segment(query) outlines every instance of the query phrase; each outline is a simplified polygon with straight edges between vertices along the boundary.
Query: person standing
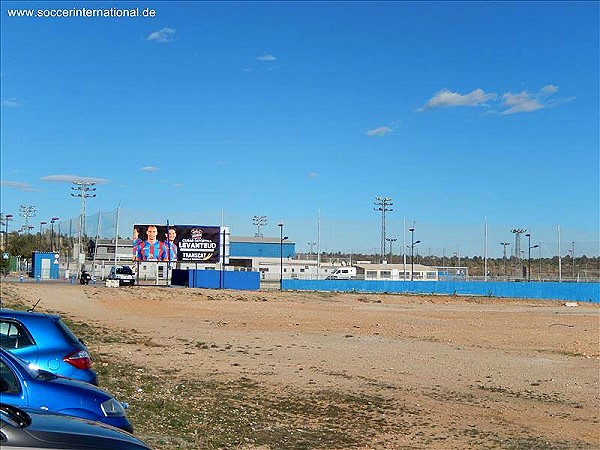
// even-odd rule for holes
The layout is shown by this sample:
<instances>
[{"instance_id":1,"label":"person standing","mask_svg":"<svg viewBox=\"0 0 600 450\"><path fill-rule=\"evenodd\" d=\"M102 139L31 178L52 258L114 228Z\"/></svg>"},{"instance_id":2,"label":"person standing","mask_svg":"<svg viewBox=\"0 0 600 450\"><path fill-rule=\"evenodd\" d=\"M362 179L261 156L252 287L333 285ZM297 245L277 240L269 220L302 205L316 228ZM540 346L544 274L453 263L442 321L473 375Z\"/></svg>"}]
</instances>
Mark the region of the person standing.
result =
<instances>
[{"instance_id":1,"label":"person standing","mask_svg":"<svg viewBox=\"0 0 600 450\"><path fill-rule=\"evenodd\" d=\"M166 240L163 246L163 254L161 259L164 260L177 261L177 245L175 244L176 232L175 228L170 227L167 233L165 233Z\"/></svg>"},{"instance_id":2,"label":"person standing","mask_svg":"<svg viewBox=\"0 0 600 450\"><path fill-rule=\"evenodd\" d=\"M158 231L156 225L149 225L146 230L147 239L140 245L138 247L137 260L144 261L158 261L163 259L164 247L163 243L157 240Z\"/></svg>"}]
</instances>

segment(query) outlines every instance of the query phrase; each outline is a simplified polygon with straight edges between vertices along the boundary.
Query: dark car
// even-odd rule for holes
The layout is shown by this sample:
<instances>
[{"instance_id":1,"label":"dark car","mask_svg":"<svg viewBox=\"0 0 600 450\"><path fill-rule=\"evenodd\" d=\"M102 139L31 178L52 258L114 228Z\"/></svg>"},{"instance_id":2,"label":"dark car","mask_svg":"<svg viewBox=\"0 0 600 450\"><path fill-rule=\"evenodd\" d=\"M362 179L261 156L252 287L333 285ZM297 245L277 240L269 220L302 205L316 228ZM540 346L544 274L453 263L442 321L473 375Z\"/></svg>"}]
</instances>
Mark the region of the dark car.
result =
<instances>
[{"instance_id":1,"label":"dark car","mask_svg":"<svg viewBox=\"0 0 600 450\"><path fill-rule=\"evenodd\" d=\"M92 361L89 351L83 342L79 340L57 315L33 312L29 312L0 308L0 346L36 367L62 376L76 379L97 385L97 375L92 368Z\"/></svg>"},{"instance_id":2,"label":"dark car","mask_svg":"<svg viewBox=\"0 0 600 450\"><path fill-rule=\"evenodd\" d=\"M5 450L30 449L94 450L147 450L151 449L145 443L128 433L112 427L92 421L40 411L33 411L29 409L23 409L0 403L0 449Z\"/></svg>"},{"instance_id":3,"label":"dark car","mask_svg":"<svg viewBox=\"0 0 600 450\"><path fill-rule=\"evenodd\" d=\"M117 401L111 394L91 384L68 378L61 377L46 371L29 367L26 363L4 349L0 349L0 398L2 402L15 406L32 408L64 414L101 422L131 432L133 428L126 416L125 409L126 405Z\"/></svg>"}]
</instances>

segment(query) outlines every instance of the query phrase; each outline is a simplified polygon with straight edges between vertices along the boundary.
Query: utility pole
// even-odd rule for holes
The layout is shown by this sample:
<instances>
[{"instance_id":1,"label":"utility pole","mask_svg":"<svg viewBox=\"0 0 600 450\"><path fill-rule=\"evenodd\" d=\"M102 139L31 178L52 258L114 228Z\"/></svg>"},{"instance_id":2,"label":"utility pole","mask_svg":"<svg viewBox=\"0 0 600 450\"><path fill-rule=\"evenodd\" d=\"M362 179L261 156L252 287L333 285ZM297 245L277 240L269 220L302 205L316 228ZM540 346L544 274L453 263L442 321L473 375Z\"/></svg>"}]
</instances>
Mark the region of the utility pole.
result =
<instances>
[{"instance_id":1,"label":"utility pole","mask_svg":"<svg viewBox=\"0 0 600 450\"><path fill-rule=\"evenodd\" d=\"M374 204L379 207L373 209L377 211L381 211L382 215L381 228L381 261L382 263L385 257L386 241L386 212L394 210L389 207L393 205L392 198L387 197L383 197L377 196L375 200Z\"/></svg>"},{"instance_id":2,"label":"utility pole","mask_svg":"<svg viewBox=\"0 0 600 450\"><path fill-rule=\"evenodd\" d=\"M81 252L82 236L85 236L86 205L86 199L96 197L96 194L90 194L97 189L93 186L97 183L90 181L79 181L77 180L72 183L76 186L70 188L77 193L71 193L71 196L81 198L81 203L78 238L78 271L81 265L80 256Z\"/></svg>"}]
</instances>

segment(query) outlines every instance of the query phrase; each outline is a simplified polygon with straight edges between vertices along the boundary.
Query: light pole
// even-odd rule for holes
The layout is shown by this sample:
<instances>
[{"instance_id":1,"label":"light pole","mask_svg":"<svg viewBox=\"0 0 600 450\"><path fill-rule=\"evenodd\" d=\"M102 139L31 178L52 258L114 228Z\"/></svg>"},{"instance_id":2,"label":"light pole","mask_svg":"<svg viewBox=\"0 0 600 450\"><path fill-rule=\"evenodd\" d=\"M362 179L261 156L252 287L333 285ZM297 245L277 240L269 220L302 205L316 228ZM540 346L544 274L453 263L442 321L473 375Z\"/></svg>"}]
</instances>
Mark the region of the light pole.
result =
<instances>
[{"instance_id":1,"label":"light pole","mask_svg":"<svg viewBox=\"0 0 600 450\"><path fill-rule=\"evenodd\" d=\"M508 242L502 242L499 244L503 246L503 256L504 270L504 274L505 278L507 277L506 264L507 255L507 251L506 247L510 245L510 243Z\"/></svg>"},{"instance_id":2,"label":"light pole","mask_svg":"<svg viewBox=\"0 0 600 450\"><path fill-rule=\"evenodd\" d=\"M41 221L40 224L40 251L43 244L43 226L47 224L47 222L43 221Z\"/></svg>"},{"instance_id":3,"label":"light pole","mask_svg":"<svg viewBox=\"0 0 600 450\"><path fill-rule=\"evenodd\" d=\"M411 254L411 274L410 281L413 281L414 277L414 247L421 242L420 240L414 241L414 233L415 229L410 227L409 231L411 234L411 248L410 246Z\"/></svg>"},{"instance_id":4,"label":"light pole","mask_svg":"<svg viewBox=\"0 0 600 450\"><path fill-rule=\"evenodd\" d=\"M60 219L57 217L52 217L50 221L51 227L51 251L54 252L54 223L58 221Z\"/></svg>"},{"instance_id":5,"label":"light pole","mask_svg":"<svg viewBox=\"0 0 600 450\"><path fill-rule=\"evenodd\" d=\"M530 282L531 280L531 249L533 248L537 248L540 246L536 244L537 245L531 246L531 235L532 234L528 233L525 235L528 239L528 274L527 281Z\"/></svg>"},{"instance_id":6,"label":"light pole","mask_svg":"<svg viewBox=\"0 0 600 450\"><path fill-rule=\"evenodd\" d=\"M393 252L392 248L393 246L393 242L397 241L397 238L386 238L386 242L387 240L390 244L389 245L390 250L389 253L390 265L392 262Z\"/></svg>"},{"instance_id":7,"label":"light pole","mask_svg":"<svg viewBox=\"0 0 600 450\"><path fill-rule=\"evenodd\" d=\"M262 226L266 226L268 220L267 216L261 215L255 215L253 218L253 225L258 227L257 228L257 233L256 231L255 237L262 237L262 235L260 232L260 227Z\"/></svg>"},{"instance_id":8,"label":"light pole","mask_svg":"<svg viewBox=\"0 0 600 450\"><path fill-rule=\"evenodd\" d=\"M542 279L542 245L541 240L538 244L539 252L539 276L540 282Z\"/></svg>"},{"instance_id":9,"label":"light pole","mask_svg":"<svg viewBox=\"0 0 600 450\"><path fill-rule=\"evenodd\" d=\"M575 241L572 241L571 244L571 248L572 266L572 274L573 282L575 279Z\"/></svg>"},{"instance_id":10,"label":"light pole","mask_svg":"<svg viewBox=\"0 0 600 450\"><path fill-rule=\"evenodd\" d=\"M310 255L312 255L313 251L313 246L314 246L318 243L314 242L308 242L308 244L310 248L309 254L309 258L310 260Z\"/></svg>"},{"instance_id":11,"label":"light pole","mask_svg":"<svg viewBox=\"0 0 600 450\"><path fill-rule=\"evenodd\" d=\"M80 259L81 251L81 246L82 236L85 236L85 225L86 203L86 199L96 197L96 194L89 193L90 191L94 191L97 189L93 187L96 183L91 181L76 181L71 182L77 187L72 187L70 188L78 193L71 193L71 196L81 198L80 221L79 225L78 240L78 259ZM82 263L82 261L78 261L78 265Z\"/></svg>"},{"instance_id":12,"label":"light pole","mask_svg":"<svg viewBox=\"0 0 600 450\"><path fill-rule=\"evenodd\" d=\"M5 226L5 238L6 252L8 252L9 236L9 221L14 219L12 214L7 214L4 216Z\"/></svg>"},{"instance_id":13,"label":"light pole","mask_svg":"<svg viewBox=\"0 0 600 450\"><path fill-rule=\"evenodd\" d=\"M386 212L394 210L389 207L393 205L392 198L386 197L381 197L379 196L375 198L375 203L373 203L379 207L373 209L382 212L381 233L381 262L385 257L385 251L386 229Z\"/></svg>"},{"instance_id":14,"label":"light pole","mask_svg":"<svg viewBox=\"0 0 600 450\"><path fill-rule=\"evenodd\" d=\"M284 224L285 223L282 222L278 223L278 227L280 227L280 290L282 290L283 274L283 241L289 238L287 236L283 236L283 230Z\"/></svg>"},{"instance_id":15,"label":"light pole","mask_svg":"<svg viewBox=\"0 0 600 450\"><path fill-rule=\"evenodd\" d=\"M455 267L455 272L454 277L456 278L460 273L460 254L458 251L453 253L453 254L457 259L457 263Z\"/></svg>"}]
</instances>

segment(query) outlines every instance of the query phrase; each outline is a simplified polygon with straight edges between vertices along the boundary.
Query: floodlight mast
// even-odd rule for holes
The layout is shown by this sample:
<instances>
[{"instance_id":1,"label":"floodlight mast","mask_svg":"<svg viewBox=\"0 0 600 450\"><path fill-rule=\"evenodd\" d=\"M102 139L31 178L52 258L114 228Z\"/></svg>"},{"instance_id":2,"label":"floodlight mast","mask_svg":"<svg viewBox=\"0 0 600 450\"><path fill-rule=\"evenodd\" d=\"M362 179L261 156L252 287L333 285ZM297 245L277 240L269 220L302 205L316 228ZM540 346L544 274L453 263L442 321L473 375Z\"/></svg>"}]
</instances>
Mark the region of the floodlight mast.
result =
<instances>
[{"instance_id":1,"label":"floodlight mast","mask_svg":"<svg viewBox=\"0 0 600 450\"><path fill-rule=\"evenodd\" d=\"M92 181L86 181L74 180L72 183L76 186L70 188L77 193L71 193L70 196L81 198L81 202L78 238L78 259L80 258L82 243L82 236L85 236L86 205L86 199L96 197L96 194L90 194L97 189L93 187L96 183Z\"/></svg>"},{"instance_id":2,"label":"floodlight mast","mask_svg":"<svg viewBox=\"0 0 600 450\"><path fill-rule=\"evenodd\" d=\"M33 228L29 226L29 218L32 218L36 216L36 207L32 205L20 205L20 213L19 211L20 216L24 218L25 222L22 228L23 230L28 232Z\"/></svg>"},{"instance_id":3,"label":"floodlight mast","mask_svg":"<svg viewBox=\"0 0 600 450\"><path fill-rule=\"evenodd\" d=\"M253 225L257 227L257 231L255 235L255 237L261 237L263 236L260 231L261 226L266 226L268 220L267 216L261 215L255 215L253 218Z\"/></svg>"},{"instance_id":4,"label":"floodlight mast","mask_svg":"<svg viewBox=\"0 0 600 450\"><path fill-rule=\"evenodd\" d=\"M516 228L511 230L510 231L515 234L515 240L514 255L517 259L521 259L521 247L520 243L521 239L520 240L521 235L527 231L526 229L520 229Z\"/></svg>"},{"instance_id":5,"label":"floodlight mast","mask_svg":"<svg viewBox=\"0 0 600 450\"><path fill-rule=\"evenodd\" d=\"M374 204L379 207L374 208L374 210L382 212L381 231L381 262L383 262L385 258L386 243L386 212L394 210L389 206L393 206L392 198L379 196L375 198Z\"/></svg>"}]
</instances>

